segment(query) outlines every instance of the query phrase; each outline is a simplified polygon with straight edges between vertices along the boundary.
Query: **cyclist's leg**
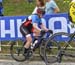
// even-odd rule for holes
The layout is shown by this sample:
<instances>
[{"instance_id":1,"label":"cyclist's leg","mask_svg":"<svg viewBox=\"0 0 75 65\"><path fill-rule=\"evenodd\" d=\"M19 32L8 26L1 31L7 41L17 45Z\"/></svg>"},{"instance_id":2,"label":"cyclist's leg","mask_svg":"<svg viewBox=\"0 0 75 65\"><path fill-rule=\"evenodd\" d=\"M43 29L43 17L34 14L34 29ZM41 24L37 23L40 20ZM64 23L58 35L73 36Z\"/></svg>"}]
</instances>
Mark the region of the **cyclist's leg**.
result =
<instances>
[{"instance_id":1,"label":"cyclist's leg","mask_svg":"<svg viewBox=\"0 0 75 65\"><path fill-rule=\"evenodd\" d=\"M40 37L40 31L37 31L36 28L33 34L34 36L34 46L33 51L34 51L39 47L40 43L39 44L40 40L39 35Z\"/></svg>"},{"instance_id":2,"label":"cyclist's leg","mask_svg":"<svg viewBox=\"0 0 75 65\"><path fill-rule=\"evenodd\" d=\"M33 35L34 37L38 37L40 35L40 31L39 31L35 29L34 28Z\"/></svg>"},{"instance_id":3,"label":"cyclist's leg","mask_svg":"<svg viewBox=\"0 0 75 65\"><path fill-rule=\"evenodd\" d=\"M29 31L26 27L22 26L20 27L20 31L25 38L26 38L26 42L24 46L25 50L24 48L25 52L23 53L27 53L27 51L28 51L32 41L32 39L31 35Z\"/></svg>"},{"instance_id":4,"label":"cyclist's leg","mask_svg":"<svg viewBox=\"0 0 75 65\"><path fill-rule=\"evenodd\" d=\"M30 34L27 34L26 37L26 44L24 45L25 51L24 53L28 53L26 52L28 51L32 41L32 38Z\"/></svg>"}]
</instances>

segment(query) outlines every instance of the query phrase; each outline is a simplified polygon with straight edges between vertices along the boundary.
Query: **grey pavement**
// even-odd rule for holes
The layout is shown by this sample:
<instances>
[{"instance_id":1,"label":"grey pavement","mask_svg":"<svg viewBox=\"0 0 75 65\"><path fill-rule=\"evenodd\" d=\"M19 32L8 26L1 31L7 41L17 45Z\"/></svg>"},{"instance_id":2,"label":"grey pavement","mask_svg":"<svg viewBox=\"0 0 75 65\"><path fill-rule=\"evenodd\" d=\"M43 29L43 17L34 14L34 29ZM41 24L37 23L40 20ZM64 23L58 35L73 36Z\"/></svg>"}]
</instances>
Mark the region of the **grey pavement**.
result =
<instances>
[{"instance_id":1,"label":"grey pavement","mask_svg":"<svg viewBox=\"0 0 75 65\"><path fill-rule=\"evenodd\" d=\"M34 59L32 59L28 61L22 62L18 62L12 59L13 58L9 55L0 55L0 65L47 65L38 57L40 56L35 57L34 55ZM74 64L75 61L72 62L68 62L56 63L48 64L51 65L75 65L75 62ZM68 59L69 59L69 58L68 57ZM71 61L72 61L72 60L71 59Z\"/></svg>"},{"instance_id":2,"label":"grey pavement","mask_svg":"<svg viewBox=\"0 0 75 65\"><path fill-rule=\"evenodd\" d=\"M19 62L12 60L0 60L0 65L44 65L46 64L42 61L31 61ZM75 65L75 63L66 62L64 63L58 63L48 64L51 65Z\"/></svg>"}]
</instances>

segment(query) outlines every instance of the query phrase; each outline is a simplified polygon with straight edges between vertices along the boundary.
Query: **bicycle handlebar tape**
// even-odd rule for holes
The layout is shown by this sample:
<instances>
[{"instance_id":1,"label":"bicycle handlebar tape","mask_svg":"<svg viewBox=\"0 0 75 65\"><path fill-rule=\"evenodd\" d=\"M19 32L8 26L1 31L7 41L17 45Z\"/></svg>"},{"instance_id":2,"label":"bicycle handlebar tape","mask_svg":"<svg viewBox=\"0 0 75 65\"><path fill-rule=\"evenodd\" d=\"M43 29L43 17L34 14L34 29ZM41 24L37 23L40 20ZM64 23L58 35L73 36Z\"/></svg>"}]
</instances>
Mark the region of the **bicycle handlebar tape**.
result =
<instances>
[{"instance_id":1,"label":"bicycle handlebar tape","mask_svg":"<svg viewBox=\"0 0 75 65\"><path fill-rule=\"evenodd\" d=\"M46 33L45 30L41 30L40 35L41 33L41 37L42 36Z\"/></svg>"},{"instance_id":2,"label":"bicycle handlebar tape","mask_svg":"<svg viewBox=\"0 0 75 65\"><path fill-rule=\"evenodd\" d=\"M49 33L53 34L53 31L52 30L48 30Z\"/></svg>"}]
</instances>

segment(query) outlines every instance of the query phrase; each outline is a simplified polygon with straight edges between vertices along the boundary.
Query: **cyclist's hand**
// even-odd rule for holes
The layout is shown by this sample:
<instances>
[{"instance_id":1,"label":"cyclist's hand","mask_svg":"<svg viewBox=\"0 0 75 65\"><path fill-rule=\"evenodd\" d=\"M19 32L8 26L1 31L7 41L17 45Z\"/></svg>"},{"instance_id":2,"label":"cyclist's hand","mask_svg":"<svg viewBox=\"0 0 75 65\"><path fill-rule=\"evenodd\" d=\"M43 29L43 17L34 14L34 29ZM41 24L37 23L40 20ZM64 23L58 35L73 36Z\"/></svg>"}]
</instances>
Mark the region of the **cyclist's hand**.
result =
<instances>
[{"instance_id":1,"label":"cyclist's hand","mask_svg":"<svg viewBox=\"0 0 75 65\"><path fill-rule=\"evenodd\" d=\"M43 35L45 34L45 30L41 30L40 34Z\"/></svg>"},{"instance_id":2,"label":"cyclist's hand","mask_svg":"<svg viewBox=\"0 0 75 65\"><path fill-rule=\"evenodd\" d=\"M48 30L49 33L53 34L53 31L52 30Z\"/></svg>"},{"instance_id":3,"label":"cyclist's hand","mask_svg":"<svg viewBox=\"0 0 75 65\"><path fill-rule=\"evenodd\" d=\"M41 34L44 34L45 32L45 30L41 30Z\"/></svg>"}]
</instances>

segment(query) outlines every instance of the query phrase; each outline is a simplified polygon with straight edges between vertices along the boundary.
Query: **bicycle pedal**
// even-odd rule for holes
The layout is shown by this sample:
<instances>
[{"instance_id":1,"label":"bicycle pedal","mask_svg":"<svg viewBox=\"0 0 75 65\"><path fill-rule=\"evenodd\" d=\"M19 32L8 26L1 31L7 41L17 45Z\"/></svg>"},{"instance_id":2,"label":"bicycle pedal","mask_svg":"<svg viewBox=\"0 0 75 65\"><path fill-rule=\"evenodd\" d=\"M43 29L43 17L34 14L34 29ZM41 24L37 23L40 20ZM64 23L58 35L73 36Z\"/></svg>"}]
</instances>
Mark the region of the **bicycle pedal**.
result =
<instances>
[{"instance_id":1,"label":"bicycle pedal","mask_svg":"<svg viewBox=\"0 0 75 65\"><path fill-rule=\"evenodd\" d=\"M25 60L28 60L29 58L28 53L24 53L26 54L23 54L25 58Z\"/></svg>"},{"instance_id":2,"label":"bicycle pedal","mask_svg":"<svg viewBox=\"0 0 75 65\"><path fill-rule=\"evenodd\" d=\"M29 54L29 58L30 57L33 55L33 51L31 49L28 54Z\"/></svg>"}]
</instances>

